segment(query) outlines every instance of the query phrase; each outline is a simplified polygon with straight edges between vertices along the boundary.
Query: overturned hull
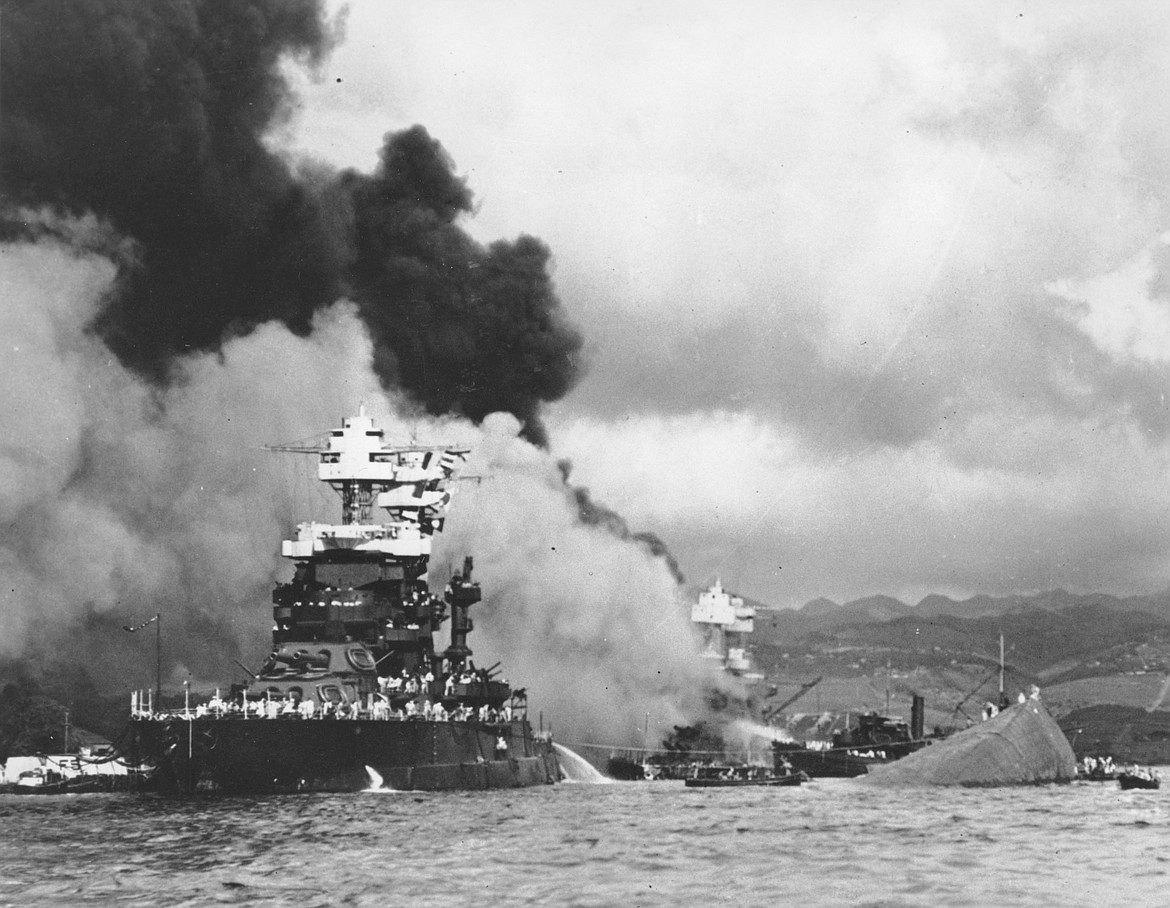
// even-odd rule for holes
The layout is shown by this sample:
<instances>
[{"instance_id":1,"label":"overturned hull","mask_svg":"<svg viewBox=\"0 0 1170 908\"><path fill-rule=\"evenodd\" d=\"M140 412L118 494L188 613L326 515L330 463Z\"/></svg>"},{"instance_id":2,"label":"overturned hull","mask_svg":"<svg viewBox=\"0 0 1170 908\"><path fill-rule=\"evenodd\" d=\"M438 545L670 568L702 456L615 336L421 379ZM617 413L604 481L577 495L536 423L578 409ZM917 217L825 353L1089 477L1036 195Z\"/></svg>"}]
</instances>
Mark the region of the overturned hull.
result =
<instances>
[{"instance_id":1,"label":"overturned hull","mask_svg":"<svg viewBox=\"0 0 1170 908\"><path fill-rule=\"evenodd\" d=\"M1025 703L1011 706L992 718L935 743L896 762L881 766L871 766L869 773L862 781L868 784L896 786L918 786L925 785L987 787L1073 781L1077 774L1075 757L1067 740L1040 700L1030 700Z\"/></svg>"},{"instance_id":2,"label":"overturned hull","mask_svg":"<svg viewBox=\"0 0 1170 908\"><path fill-rule=\"evenodd\" d=\"M512 788L554 783L560 776L551 741L533 734L525 720L498 723L335 719L284 720L172 716L131 721L132 752L157 766L156 778L161 789L175 793L216 792L242 794L361 791L371 787L371 779L380 777L383 787L404 790L434 790Z\"/></svg>"}]
</instances>

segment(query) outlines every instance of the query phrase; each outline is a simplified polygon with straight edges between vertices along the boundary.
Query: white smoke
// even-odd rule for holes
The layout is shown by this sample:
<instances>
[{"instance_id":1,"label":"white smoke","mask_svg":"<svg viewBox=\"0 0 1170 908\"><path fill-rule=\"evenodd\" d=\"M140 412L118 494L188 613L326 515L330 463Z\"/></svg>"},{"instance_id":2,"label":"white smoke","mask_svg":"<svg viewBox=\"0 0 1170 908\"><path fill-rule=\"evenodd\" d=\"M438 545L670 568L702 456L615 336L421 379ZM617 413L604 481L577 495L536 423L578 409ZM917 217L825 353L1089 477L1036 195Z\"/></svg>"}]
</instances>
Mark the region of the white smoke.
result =
<instances>
[{"instance_id":1,"label":"white smoke","mask_svg":"<svg viewBox=\"0 0 1170 908\"><path fill-rule=\"evenodd\" d=\"M441 545L449 563L458 565L463 552L474 554L485 597L472 647L481 666L502 659L510 680L534 693L536 701L559 725L558 737L572 743L624 744L639 741L648 719L659 732L701 713L703 692L715 683L709 669L701 663L685 603L666 563L641 546L618 538L603 528L582 524L554 457L517 438L518 424L509 415L497 414L486 420L468 472L485 474L484 481L461 490ZM443 561L441 555L432 562L432 576Z\"/></svg>"},{"instance_id":2,"label":"white smoke","mask_svg":"<svg viewBox=\"0 0 1170 908\"><path fill-rule=\"evenodd\" d=\"M226 344L220 354L190 356L165 391L152 387L124 369L87 327L114 286L114 265L94 253L78 254L58 240L0 245L0 307L9 347L0 367L0 390L6 402L0 413L0 600L0 656L21 657L61 636L75 636L84 621L110 627L161 611L168 644L203 647L191 666L221 671L240 652L264 643L268 627L264 606L280 567L278 541L297 519L287 473L260 444L328 429L360 399L380 394L369 367L370 349L349 306L338 306L320 315L308 339L271 325ZM90 663L99 670L123 662L131 673L150 667L135 642L113 638L102 642L112 649Z\"/></svg>"},{"instance_id":3,"label":"white smoke","mask_svg":"<svg viewBox=\"0 0 1170 908\"><path fill-rule=\"evenodd\" d=\"M262 444L312 438L335 427L362 402L391 438L468 442L475 450L469 471L485 474L483 483L462 482L445 536L440 537L430 576L437 589L466 554L474 555L486 602L472 611L477 627L470 642L481 667L499 660L510 682L525 689L562 738L618 743L636 740L648 715L660 730L696 714L709 678L696 653L686 606L664 562L639 546L581 522L553 455L518 439L515 419L497 414L479 428L459 419L426 419L381 390L372 368L372 345L352 307L342 302L320 313L304 339L273 323L226 343L219 353L188 356L165 389L154 388L123 368L88 327L115 286L115 265L94 252L79 253L59 240L0 245L0 305L8 347L0 368L0 573L0 657L20 658L65 639L82 652L98 680L111 691L150 683L154 662L140 640L110 629L162 612L168 664L199 682L222 683L234 657L253 663L269 644L272 584L291 573L278 548L299 520L336 518L338 503L317 480L310 460L262 451Z\"/></svg>"}]
</instances>

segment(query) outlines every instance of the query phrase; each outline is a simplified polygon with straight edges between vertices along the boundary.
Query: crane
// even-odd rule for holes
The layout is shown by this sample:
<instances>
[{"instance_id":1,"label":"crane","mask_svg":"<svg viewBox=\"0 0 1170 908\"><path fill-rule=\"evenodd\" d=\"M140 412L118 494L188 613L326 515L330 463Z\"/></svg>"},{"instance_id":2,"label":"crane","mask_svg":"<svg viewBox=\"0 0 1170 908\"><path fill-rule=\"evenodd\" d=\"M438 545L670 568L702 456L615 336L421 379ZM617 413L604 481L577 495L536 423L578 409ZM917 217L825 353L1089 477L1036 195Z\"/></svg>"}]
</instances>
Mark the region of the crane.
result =
<instances>
[{"instance_id":1,"label":"crane","mask_svg":"<svg viewBox=\"0 0 1170 908\"><path fill-rule=\"evenodd\" d=\"M772 718L805 694L823 680L823 676L819 676L812 680L802 685L796 693L786 699L778 705L767 707L763 710L761 718L766 723Z\"/></svg>"}]
</instances>

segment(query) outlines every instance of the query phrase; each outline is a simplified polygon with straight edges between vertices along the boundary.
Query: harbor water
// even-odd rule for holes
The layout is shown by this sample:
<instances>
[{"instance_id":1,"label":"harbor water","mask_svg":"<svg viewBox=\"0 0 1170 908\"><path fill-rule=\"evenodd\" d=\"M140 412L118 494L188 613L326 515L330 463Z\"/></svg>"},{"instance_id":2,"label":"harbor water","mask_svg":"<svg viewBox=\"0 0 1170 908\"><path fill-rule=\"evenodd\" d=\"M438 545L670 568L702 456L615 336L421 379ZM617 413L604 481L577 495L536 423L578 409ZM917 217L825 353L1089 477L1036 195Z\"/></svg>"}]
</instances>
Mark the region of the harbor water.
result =
<instances>
[{"instance_id":1,"label":"harbor water","mask_svg":"<svg viewBox=\"0 0 1170 908\"><path fill-rule=\"evenodd\" d=\"M344 795L169 799L151 795L0 796L0 906L138 905L149 906L243 905L352 906L619 905L985 906L1160 905L1170 900L1170 790L1122 792L1114 782L997 790L882 790L843 780L822 780L796 788L686 789L681 782L573 784L505 791L428 793L375 791Z\"/></svg>"}]
</instances>

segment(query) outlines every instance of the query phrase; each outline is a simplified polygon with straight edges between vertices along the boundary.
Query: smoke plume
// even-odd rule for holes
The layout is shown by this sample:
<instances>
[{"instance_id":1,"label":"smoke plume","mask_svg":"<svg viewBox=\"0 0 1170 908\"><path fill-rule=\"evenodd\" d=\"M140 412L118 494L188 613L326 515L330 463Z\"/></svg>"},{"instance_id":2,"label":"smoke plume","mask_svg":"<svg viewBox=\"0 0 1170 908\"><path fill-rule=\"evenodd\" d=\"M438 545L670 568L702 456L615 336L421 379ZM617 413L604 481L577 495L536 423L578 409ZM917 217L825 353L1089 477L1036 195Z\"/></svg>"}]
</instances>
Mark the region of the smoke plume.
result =
<instances>
[{"instance_id":1,"label":"smoke plume","mask_svg":"<svg viewBox=\"0 0 1170 908\"><path fill-rule=\"evenodd\" d=\"M291 573L275 547L300 519L335 519L339 503L316 480L309 460L263 452L261 443L313 437L363 402L392 438L467 442L475 451L468 471L486 478L459 484L454 509L431 564L433 586L471 553L486 594L471 641L479 666L502 660L504 670L568 740L632 742L649 715L655 729L669 728L696 710L707 679L695 653L686 604L666 562L602 526L582 522L576 497L552 455L521 438L514 416L495 414L480 427L458 417L432 419L382 389L372 367L376 350L354 304L341 303L320 311L305 338L274 322L225 343L217 353L193 354L175 361L176 381L162 389L115 361L102 341L85 328L117 280L117 267L107 259L56 240L0 245L0 277L8 290L0 304L17 366L0 370L0 390L12 404L0 412L0 547L1 597L0 656L48 664L64 647L105 687L151 686L155 667L152 638L122 633L121 626L163 612L164 683L213 686L239 674L234 658L251 665L267 648L271 585Z\"/></svg>"},{"instance_id":2,"label":"smoke plume","mask_svg":"<svg viewBox=\"0 0 1170 908\"><path fill-rule=\"evenodd\" d=\"M581 337L564 316L548 275L549 250L529 236L483 248L455 222L472 208L472 197L442 148L419 127L387 136L378 174L300 175L265 140L294 107L278 64L291 57L311 66L323 60L340 29L325 22L319 0L256 0L227 4L202 0L103 0L64 5L47 0L1 4L0 71L5 93L0 148L7 202L96 214L139 245L138 266L120 268L117 290L94 319L94 327L123 364L156 381L167 379L176 355L217 349L224 340L276 319L303 337L318 310L348 291L357 302L376 346L375 365L384 387L404 390L433 413L458 412L476 420L497 409L512 412L524 423L526 437L543 442L539 406L564 394L575 381ZM7 234L27 229L9 212Z\"/></svg>"},{"instance_id":3,"label":"smoke plume","mask_svg":"<svg viewBox=\"0 0 1170 908\"><path fill-rule=\"evenodd\" d=\"M300 519L334 519L337 505L303 465L261 451L260 444L316 436L363 402L393 436L470 442L493 478L463 494L472 512L455 518L435 563L475 555L487 597L473 646L482 665L501 658L512 680L580 736L628 741L647 713L665 727L680 719L702 680L672 565L652 540L630 533L621 518L572 487L545 445L539 408L569 390L577 375L581 337L565 316L551 282L549 249L531 236L482 246L459 225L474 207L471 193L442 147L421 126L388 135L372 176L287 162L266 138L294 106L279 66L288 57L315 66L341 34L314 0L52 2L0 0L0 78L5 86L0 143L0 309L8 346L0 378L0 663L34 675L63 665L107 690L154 684L153 640L120 629L161 612L164 683L220 684L267 649L271 587L290 573L275 545Z\"/></svg>"},{"instance_id":4,"label":"smoke plume","mask_svg":"<svg viewBox=\"0 0 1170 908\"><path fill-rule=\"evenodd\" d=\"M567 743L637 743L649 719L652 746L674 725L704 712L703 696L718 683L697 654L689 610L670 562L601 521L582 521L577 491L565 482L562 464L516 437L519 426L505 414L487 419L468 471L488 476L483 482L461 489L440 546L454 565L462 552L473 552L485 595L482 618L472 642L477 664L486 665L503 658L506 671L522 665L525 676L509 678L539 694L537 702L557 718ZM442 562L441 556L433 562L432 574Z\"/></svg>"},{"instance_id":5,"label":"smoke plume","mask_svg":"<svg viewBox=\"0 0 1170 908\"><path fill-rule=\"evenodd\" d=\"M477 421L493 411L509 411L522 420L527 438L542 444L547 442L536 415L541 401L557 399L569 390L576 376L575 358L582 339L563 317L548 274L549 250L538 240L524 235L514 242L498 241L483 249L456 224L457 217L471 211L472 197L464 182L454 176L450 159L421 126L387 137L377 172L371 178L349 171L341 176L341 190L351 208L355 254L348 286L376 343L378 373L394 385L414 390L431 414L457 412Z\"/></svg>"},{"instance_id":6,"label":"smoke plume","mask_svg":"<svg viewBox=\"0 0 1170 908\"><path fill-rule=\"evenodd\" d=\"M594 499L587 487L573 485L571 481L572 463L567 459L562 459L557 463L566 488L570 490L576 503L580 520L586 524L603 528L620 539L633 541L645 547L651 554L663 559L676 583L681 586L686 581L677 561L663 540L652 531L632 531L624 517L615 511Z\"/></svg>"}]
</instances>

